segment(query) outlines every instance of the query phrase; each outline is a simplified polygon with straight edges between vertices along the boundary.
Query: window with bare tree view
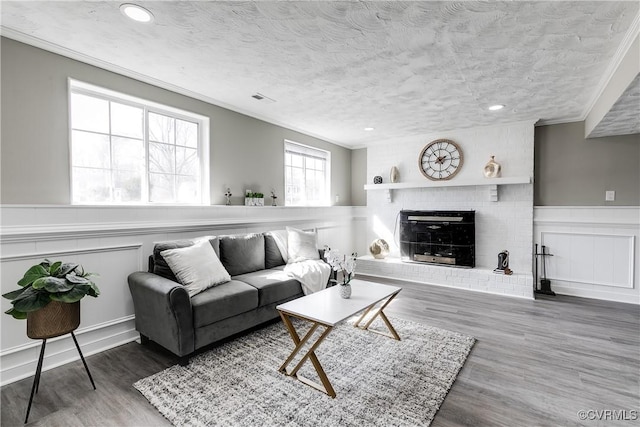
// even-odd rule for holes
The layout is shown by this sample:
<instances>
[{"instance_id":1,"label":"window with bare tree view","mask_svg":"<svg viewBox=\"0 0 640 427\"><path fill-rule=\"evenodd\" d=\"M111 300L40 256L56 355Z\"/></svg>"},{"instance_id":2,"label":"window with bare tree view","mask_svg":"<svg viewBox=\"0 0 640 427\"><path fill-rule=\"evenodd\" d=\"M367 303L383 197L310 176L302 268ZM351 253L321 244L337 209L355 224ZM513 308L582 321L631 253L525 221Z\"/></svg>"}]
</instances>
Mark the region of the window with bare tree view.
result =
<instances>
[{"instance_id":1,"label":"window with bare tree view","mask_svg":"<svg viewBox=\"0 0 640 427\"><path fill-rule=\"evenodd\" d=\"M208 122L206 118L124 95L120 98L110 91L99 91L87 85L72 81L70 98L71 106L71 133L72 187L73 203L86 204L92 203L105 204L205 204L208 196L206 177L207 159L204 153L208 152L204 135L208 132Z\"/></svg>"},{"instance_id":2,"label":"window with bare tree view","mask_svg":"<svg viewBox=\"0 0 640 427\"><path fill-rule=\"evenodd\" d=\"M330 161L330 152L307 146L289 141L285 141L285 206L329 206Z\"/></svg>"}]
</instances>

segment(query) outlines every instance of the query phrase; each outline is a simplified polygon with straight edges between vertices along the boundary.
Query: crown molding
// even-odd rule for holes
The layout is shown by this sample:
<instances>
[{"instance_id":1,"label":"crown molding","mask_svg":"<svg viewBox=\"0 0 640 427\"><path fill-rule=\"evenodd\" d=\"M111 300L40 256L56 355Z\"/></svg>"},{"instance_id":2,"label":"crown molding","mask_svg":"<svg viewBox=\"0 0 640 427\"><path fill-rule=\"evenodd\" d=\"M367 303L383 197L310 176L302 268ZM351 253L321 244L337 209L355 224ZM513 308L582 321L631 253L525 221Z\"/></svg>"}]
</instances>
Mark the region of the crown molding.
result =
<instances>
[{"instance_id":1,"label":"crown molding","mask_svg":"<svg viewBox=\"0 0 640 427\"><path fill-rule=\"evenodd\" d=\"M585 117L580 116L576 117L575 117L563 119L556 119L542 120L538 121L535 125L536 127L543 126L553 125L564 124L579 122L583 122L585 119Z\"/></svg>"},{"instance_id":2,"label":"crown molding","mask_svg":"<svg viewBox=\"0 0 640 427\"><path fill-rule=\"evenodd\" d=\"M604 91L609 84L619 66L629 51L634 41L640 34L640 12L638 12L635 17L630 27L609 64L598 85L597 86L593 96L587 104L582 114L580 119L575 121L584 121L595 105L598 100L602 95Z\"/></svg>"},{"instance_id":3,"label":"crown molding","mask_svg":"<svg viewBox=\"0 0 640 427\"><path fill-rule=\"evenodd\" d=\"M250 117L297 132L304 134L347 149L352 149L352 146L340 141L333 140L288 123L278 120L268 116L255 113L173 84L97 58L76 51L65 47L2 25L0 25L0 36L4 37L62 56L121 75L182 95Z\"/></svg>"}]
</instances>

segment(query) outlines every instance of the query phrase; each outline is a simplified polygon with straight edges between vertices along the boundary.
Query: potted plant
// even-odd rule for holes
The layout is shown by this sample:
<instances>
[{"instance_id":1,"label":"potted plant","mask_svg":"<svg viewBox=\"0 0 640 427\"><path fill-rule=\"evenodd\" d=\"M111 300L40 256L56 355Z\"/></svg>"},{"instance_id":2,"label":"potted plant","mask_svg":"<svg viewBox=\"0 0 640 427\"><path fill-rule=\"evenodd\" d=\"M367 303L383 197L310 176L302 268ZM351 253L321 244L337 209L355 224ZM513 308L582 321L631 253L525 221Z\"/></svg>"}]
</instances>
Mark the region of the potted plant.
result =
<instances>
[{"instance_id":1,"label":"potted plant","mask_svg":"<svg viewBox=\"0 0 640 427\"><path fill-rule=\"evenodd\" d=\"M80 323L80 300L86 295L97 297L100 293L98 287L90 278L96 274L85 272L82 266L74 263L53 262L46 260L28 269L17 283L21 288L1 295L10 300L13 307L5 312L17 319L27 319L27 334L30 339L46 339L66 334L76 329Z\"/></svg>"},{"instance_id":2,"label":"potted plant","mask_svg":"<svg viewBox=\"0 0 640 427\"><path fill-rule=\"evenodd\" d=\"M251 192L251 190L247 190L245 194L245 205L248 206L264 206L264 194L262 193L255 192Z\"/></svg>"},{"instance_id":3,"label":"potted plant","mask_svg":"<svg viewBox=\"0 0 640 427\"><path fill-rule=\"evenodd\" d=\"M340 287L340 294L342 298L350 299L351 293L351 287L350 283L355 274L356 261L357 257L357 253L353 252L350 256L342 255L339 251L330 249L328 246L325 246L325 254L326 262L331 266L334 271L342 273L342 281L334 280Z\"/></svg>"}]
</instances>

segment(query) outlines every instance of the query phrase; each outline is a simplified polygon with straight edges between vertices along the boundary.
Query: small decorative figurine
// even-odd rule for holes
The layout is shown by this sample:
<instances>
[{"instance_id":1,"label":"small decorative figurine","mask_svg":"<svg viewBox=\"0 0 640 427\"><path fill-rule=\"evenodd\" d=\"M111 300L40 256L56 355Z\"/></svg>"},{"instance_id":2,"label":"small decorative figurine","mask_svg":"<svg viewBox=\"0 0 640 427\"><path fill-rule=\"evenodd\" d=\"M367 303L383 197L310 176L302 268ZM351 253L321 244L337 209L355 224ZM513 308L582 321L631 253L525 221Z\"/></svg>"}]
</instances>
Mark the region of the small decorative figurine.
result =
<instances>
[{"instance_id":1,"label":"small decorative figurine","mask_svg":"<svg viewBox=\"0 0 640 427\"><path fill-rule=\"evenodd\" d=\"M384 181L383 180L381 176L375 176L373 180L373 183L376 184L380 184Z\"/></svg>"},{"instance_id":2,"label":"small decorative figurine","mask_svg":"<svg viewBox=\"0 0 640 427\"><path fill-rule=\"evenodd\" d=\"M226 204L227 206L231 205L230 199L232 195L230 188L227 188L226 193L224 194L226 198Z\"/></svg>"},{"instance_id":3,"label":"small decorative figurine","mask_svg":"<svg viewBox=\"0 0 640 427\"><path fill-rule=\"evenodd\" d=\"M277 206L276 201L277 197L274 190L271 190L272 206Z\"/></svg>"}]
</instances>

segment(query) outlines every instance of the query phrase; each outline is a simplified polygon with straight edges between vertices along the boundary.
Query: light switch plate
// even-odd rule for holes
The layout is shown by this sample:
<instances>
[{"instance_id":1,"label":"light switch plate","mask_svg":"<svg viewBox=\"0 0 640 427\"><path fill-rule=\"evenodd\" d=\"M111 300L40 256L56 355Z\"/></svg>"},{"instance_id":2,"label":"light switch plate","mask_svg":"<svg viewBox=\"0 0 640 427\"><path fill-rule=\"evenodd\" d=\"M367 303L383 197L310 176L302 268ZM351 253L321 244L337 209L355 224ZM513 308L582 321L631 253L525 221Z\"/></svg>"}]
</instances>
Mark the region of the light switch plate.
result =
<instances>
[{"instance_id":1,"label":"light switch plate","mask_svg":"<svg viewBox=\"0 0 640 427\"><path fill-rule=\"evenodd\" d=\"M607 190L606 192L605 190L605 201L615 201L615 191L611 190Z\"/></svg>"}]
</instances>

